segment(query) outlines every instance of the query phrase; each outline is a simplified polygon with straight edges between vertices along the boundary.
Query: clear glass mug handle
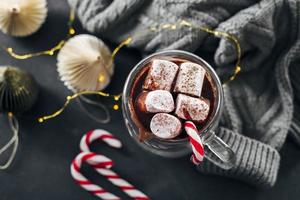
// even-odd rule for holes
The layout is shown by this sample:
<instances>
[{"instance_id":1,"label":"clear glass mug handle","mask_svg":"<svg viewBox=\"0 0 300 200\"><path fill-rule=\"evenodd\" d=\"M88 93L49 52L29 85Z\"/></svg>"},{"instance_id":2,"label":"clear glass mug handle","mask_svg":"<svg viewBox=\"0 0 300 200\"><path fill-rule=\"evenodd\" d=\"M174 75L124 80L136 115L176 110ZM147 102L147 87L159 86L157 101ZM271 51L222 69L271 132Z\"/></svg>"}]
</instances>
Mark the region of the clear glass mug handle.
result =
<instances>
[{"instance_id":1,"label":"clear glass mug handle","mask_svg":"<svg viewBox=\"0 0 300 200\"><path fill-rule=\"evenodd\" d=\"M235 154L232 150L222 139L215 135L215 133L211 131L211 132L206 133L202 138L204 146L208 148L205 148L205 158L206 158L213 163L221 168L225 169L229 169L233 167L236 159Z\"/></svg>"}]
</instances>

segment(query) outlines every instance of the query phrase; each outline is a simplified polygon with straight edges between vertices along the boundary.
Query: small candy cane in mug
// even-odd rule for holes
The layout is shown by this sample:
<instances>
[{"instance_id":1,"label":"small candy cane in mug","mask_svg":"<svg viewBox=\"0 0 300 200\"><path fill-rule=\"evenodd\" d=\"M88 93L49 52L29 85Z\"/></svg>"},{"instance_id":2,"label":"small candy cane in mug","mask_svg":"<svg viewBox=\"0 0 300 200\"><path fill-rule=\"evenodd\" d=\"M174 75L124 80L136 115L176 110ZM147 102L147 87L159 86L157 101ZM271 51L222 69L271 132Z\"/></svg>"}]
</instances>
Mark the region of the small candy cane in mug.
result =
<instances>
[{"instance_id":1,"label":"small candy cane in mug","mask_svg":"<svg viewBox=\"0 0 300 200\"><path fill-rule=\"evenodd\" d=\"M202 141L198 133L198 131L194 123L190 121L186 121L184 125L184 127L186 131L189 136L190 143L192 147L193 153L193 154L191 157L191 161L196 165L200 164L202 161L204 157L204 150Z\"/></svg>"},{"instance_id":2,"label":"small candy cane in mug","mask_svg":"<svg viewBox=\"0 0 300 200\"><path fill-rule=\"evenodd\" d=\"M121 178L113 171L109 169L108 168L112 166L112 161L110 164L110 159L102 155L98 155L96 154L94 155L101 156L102 156L100 160L100 156L97 160L90 158L92 159L86 159L87 162L94 167L97 172L102 175L113 184L117 186L124 192L129 196L136 200L147 200L149 199L145 194L138 190L128 182ZM98 129L89 132L82 137L80 144L80 150L84 153L91 153L89 147L92 142L96 140L102 140L110 146L116 148L120 148L122 145L120 141L115 137L111 134L104 130ZM100 196L94 193L97 197L103 198L103 196ZM107 193L106 190L105 193ZM119 199L118 196L117 199Z\"/></svg>"}]
</instances>

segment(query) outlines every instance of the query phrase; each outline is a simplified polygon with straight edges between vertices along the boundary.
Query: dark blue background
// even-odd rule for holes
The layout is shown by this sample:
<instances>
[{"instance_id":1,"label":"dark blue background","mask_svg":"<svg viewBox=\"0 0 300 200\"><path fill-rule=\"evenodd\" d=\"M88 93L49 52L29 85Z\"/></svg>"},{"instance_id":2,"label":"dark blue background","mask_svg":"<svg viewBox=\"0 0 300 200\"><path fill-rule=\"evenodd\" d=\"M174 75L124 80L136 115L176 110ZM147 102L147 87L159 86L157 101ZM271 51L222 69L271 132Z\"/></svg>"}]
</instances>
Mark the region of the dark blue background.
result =
<instances>
[{"instance_id":1,"label":"dark blue background","mask_svg":"<svg viewBox=\"0 0 300 200\"><path fill-rule=\"evenodd\" d=\"M122 118L121 111L113 111L113 121L105 126L92 121L82 112L75 101L61 116L40 125L35 119L41 115L51 113L63 104L66 96L72 94L59 79L56 69L56 57L43 56L26 60L15 60L1 50L0 55L0 65L15 65L32 72L40 86L40 96L36 105L28 114L19 117L20 127L20 144L16 158L9 170L0 171L0 200L17 200L21 199L40 200L51 200L56 199L71 200L98 199L86 192L74 183L69 170L71 161L78 152L78 144L81 137L88 129L103 128L112 132L122 140L124 147L121 151L114 150L101 143L94 144L93 149L97 152L101 152L115 160L114 170L154 199L191 200L206 199L210 200L225 199L259 199L263 200L290 199L300 199L300 151L289 139L281 151L282 159L277 183L272 189L264 190L255 188L239 181L216 176L203 175L197 172L189 161L188 157L177 159L168 159L159 157L146 152L136 145L128 134ZM13 38L0 33L0 46L12 46L20 53L32 52L47 49L64 37L67 30L66 24L68 19L69 9L66 1L56 0L48 0L49 9L48 18L42 28L35 34L26 38ZM116 58L116 72L108 91L116 93L122 90L122 86L129 71L141 58L140 54L133 50L124 49ZM112 192L126 199L126 195L122 194L118 189L107 182L90 167L84 165L84 174L95 182ZM0 128L0 144L4 144L9 134L5 128ZM82 31L78 22L75 29ZM112 43L111 48L117 46ZM1 123L4 118L1 114ZM3 122L0 127L4 127Z\"/></svg>"}]
</instances>

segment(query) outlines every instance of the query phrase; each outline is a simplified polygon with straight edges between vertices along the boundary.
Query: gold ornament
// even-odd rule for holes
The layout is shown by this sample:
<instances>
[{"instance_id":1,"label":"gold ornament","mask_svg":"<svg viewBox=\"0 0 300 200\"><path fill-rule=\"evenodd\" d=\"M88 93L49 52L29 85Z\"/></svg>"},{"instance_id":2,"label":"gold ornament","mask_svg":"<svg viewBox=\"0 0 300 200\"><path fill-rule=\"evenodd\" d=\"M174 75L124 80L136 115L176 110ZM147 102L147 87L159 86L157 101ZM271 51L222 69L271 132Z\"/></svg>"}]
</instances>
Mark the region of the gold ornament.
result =
<instances>
[{"instance_id":1,"label":"gold ornament","mask_svg":"<svg viewBox=\"0 0 300 200\"><path fill-rule=\"evenodd\" d=\"M100 91L104 89L110 82L114 70L114 66L111 53L107 46L101 40L94 36L85 34L81 34L73 37L67 41L60 51L57 58L57 69L61 79L68 88L74 92L91 91Z\"/></svg>"},{"instance_id":2,"label":"gold ornament","mask_svg":"<svg viewBox=\"0 0 300 200\"><path fill-rule=\"evenodd\" d=\"M47 4L46 0L1 0L0 5L0 29L5 33L13 36L22 37L30 35L37 31L45 21L47 14Z\"/></svg>"}]
</instances>

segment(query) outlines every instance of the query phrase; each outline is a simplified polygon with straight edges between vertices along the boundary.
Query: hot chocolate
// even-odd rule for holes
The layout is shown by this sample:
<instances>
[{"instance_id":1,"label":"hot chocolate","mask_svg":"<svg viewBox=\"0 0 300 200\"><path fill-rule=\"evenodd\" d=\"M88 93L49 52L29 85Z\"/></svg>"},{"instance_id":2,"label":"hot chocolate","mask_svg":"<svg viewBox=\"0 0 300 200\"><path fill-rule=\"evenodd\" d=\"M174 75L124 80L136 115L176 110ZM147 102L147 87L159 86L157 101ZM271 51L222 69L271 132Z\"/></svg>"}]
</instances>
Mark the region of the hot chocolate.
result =
<instances>
[{"instance_id":1,"label":"hot chocolate","mask_svg":"<svg viewBox=\"0 0 300 200\"><path fill-rule=\"evenodd\" d=\"M184 121L189 120L194 121L200 132L210 120L215 102L216 94L214 85L209 73L200 65L191 61L174 57L165 56L153 59L146 63L143 68L138 72L134 79L130 93L129 106L132 118L139 130L139 140L143 140L154 137L171 140L178 140L187 137L187 135L182 127Z\"/></svg>"}]
</instances>

